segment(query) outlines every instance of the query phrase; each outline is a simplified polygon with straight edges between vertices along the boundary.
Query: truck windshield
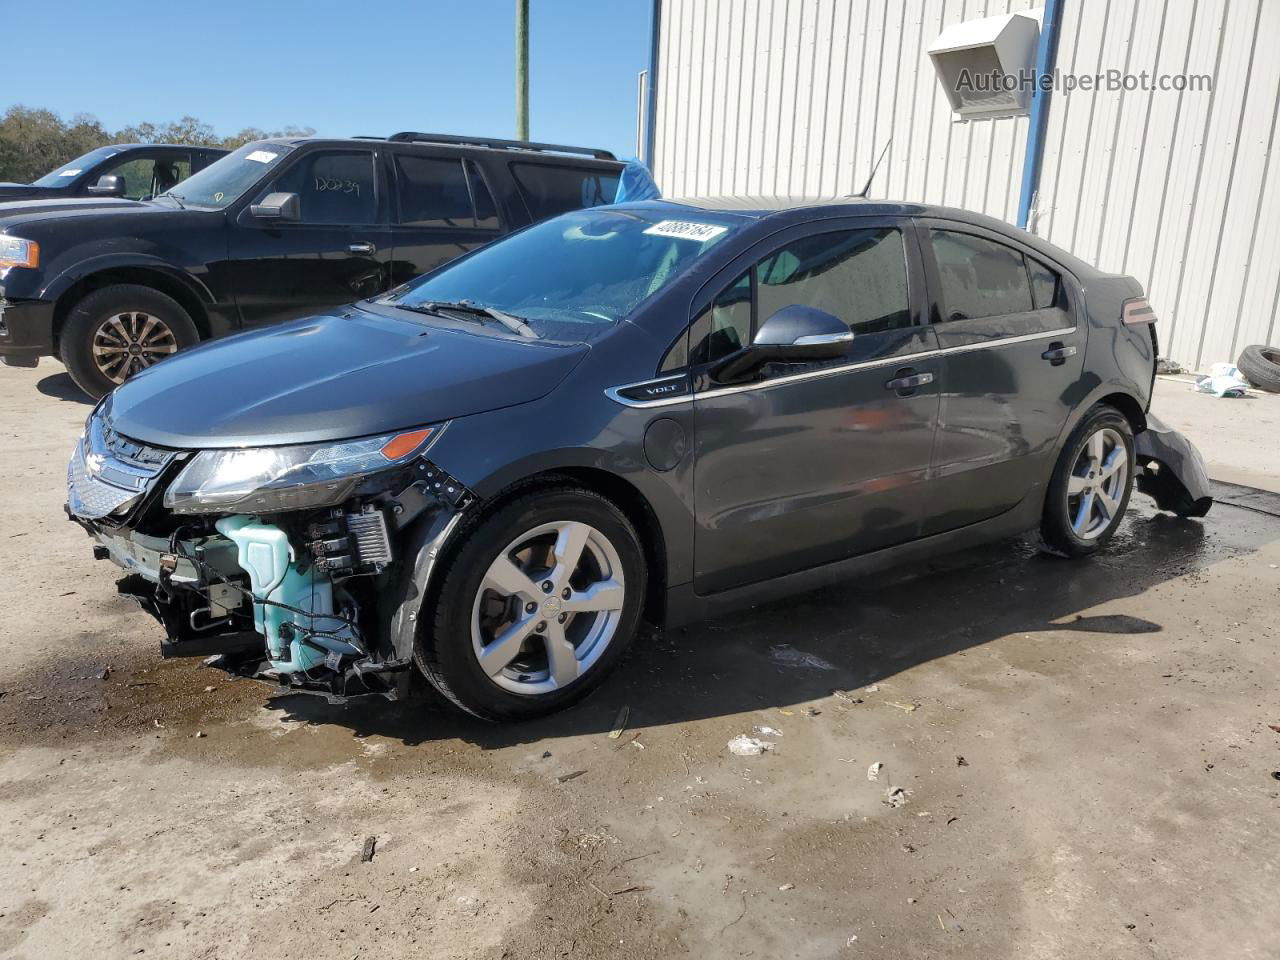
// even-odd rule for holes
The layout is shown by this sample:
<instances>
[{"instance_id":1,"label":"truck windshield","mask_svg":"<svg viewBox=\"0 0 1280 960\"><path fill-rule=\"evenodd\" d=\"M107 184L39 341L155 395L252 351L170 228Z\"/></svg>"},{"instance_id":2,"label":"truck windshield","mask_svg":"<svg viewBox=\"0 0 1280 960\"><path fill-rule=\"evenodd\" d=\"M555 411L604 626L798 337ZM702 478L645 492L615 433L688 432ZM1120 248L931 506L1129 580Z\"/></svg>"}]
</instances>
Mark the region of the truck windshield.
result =
<instances>
[{"instance_id":1,"label":"truck windshield","mask_svg":"<svg viewBox=\"0 0 1280 960\"><path fill-rule=\"evenodd\" d=\"M684 213L600 207L561 215L494 242L472 254L388 295L385 301L412 309L463 301L515 315L546 335L551 324L610 324L630 314L641 302L670 283L736 229L734 219L694 210Z\"/></svg>"},{"instance_id":2,"label":"truck windshield","mask_svg":"<svg viewBox=\"0 0 1280 960\"><path fill-rule=\"evenodd\" d=\"M36 186L46 188L65 188L71 186L82 173L96 166L120 151L119 147L105 146L91 151L59 167L32 183Z\"/></svg>"},{"instance_id":3,"label":"truck windshield","mask_svg":"<svg viewBox=\"0 0 1280 960\"><path fill-rule=\"evenodd\" d=\"M203 170L182 181L175 190L168 191L186 205L221 209L235 201L257 182L277 169L286 155L294 149L289 145L267 142L249 143L221 158Z\"/></svg>"}]
</instances>

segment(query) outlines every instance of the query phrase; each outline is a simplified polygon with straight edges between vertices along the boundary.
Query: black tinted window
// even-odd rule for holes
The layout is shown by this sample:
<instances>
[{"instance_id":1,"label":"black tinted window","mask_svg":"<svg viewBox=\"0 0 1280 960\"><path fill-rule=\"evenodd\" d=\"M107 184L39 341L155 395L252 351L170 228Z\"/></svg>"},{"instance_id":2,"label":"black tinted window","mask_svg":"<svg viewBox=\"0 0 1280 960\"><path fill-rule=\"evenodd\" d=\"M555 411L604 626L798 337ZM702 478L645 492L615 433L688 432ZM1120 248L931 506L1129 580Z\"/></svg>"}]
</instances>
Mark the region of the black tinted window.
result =
<instances>
[{"instance_id":1,"label":"black tinted window","mask_svg":"<svg viewBox=\"0 0 1280 960\"><path fill-rule=\"evenodd\" d=\"M940 278L944 320L958 320L1021 313L1034 309L1024 256L1019 252L1007 246L968 234L932 229L930 233Z\"/></svg>"},{"instance_id":2,"label":"black tinted window","mask_svg":"<svg viewBox=\"0 0 1280 960\"><path fill-rule=\"evenodd\" d=\"M1027 258L1027 265L1030 276L1035 309L1042 309L1059 306L1060 288L1060 280L1057 274L1039 262L1031 258Z\"/></svg>"},{"instance_id":3,"label":"black tinted window","mask_svg":"<svg viewBox=\"0 0 1280 960\"><path fill-rule=\"evenodd\" d=\"M618 175L585 168L562 167L540 164L512 163L511 170L514 178L519 187L531 217L536 221L572 210L612 203L616 194L619 181Z\"/></svg>"},{"instance_id":4,"label":"black tinted window","mask_svg":"<svg viewBox=\"0 0 1280 960\"><path fill-rule=\"evenodd\" d=\"M718 295L712 303L694 322L690 330L689 343L690 361L694 364L712 362L730 354L751 342L752 334L751 274L749 270Z\"/></svg>"},{"instance_id":5,"label":"black tinted window","mask_svg":"<svg viewBox=\"0 0 1280 960\"><path fill-rule=\"evenodd\" d=\"M263 193L278 192L297 193L300 201L300 218L303 223L346 225L370 224L376 221L375 173L372 153L361 151L339 152L317 151L303 156L275 180Z\"/></svg>"},{"instance_id":6,"label":"black tinted window","mask_svg":"<svg viewBox=\"0 0 1280 960\"><path fill-rule=\"evenodd\" d=\"M474 161L468 160L466 164L475 209L476 227L487 229L497 229L499 225L495 201L478 166Z\"/></svg>"},{"instance_id":7,"label":"black tinted window","mask_svg":"<svg viewBox=\"0 0 1280 960\"><path fill-rule=\"evenodd\" d=\"M395 154L399 195L399 223L429 226L472 227L474 220L470 195L461 160Z\"/></svg>"},{"instance_id":8,"label":"black tinted window","mask_svg":"<svg viewBox=\"0 0 1280 960\"><path fill-rule=\"evenodd\" d=\"M817 308L841 318L855 334L861 335L908 326L911 322L909 306L904 246L901 232L891 228L874 228L816 235L794 241L760 263L757 274L760 322L787 305L800 304Z\"/></svg>"}]
</instances>

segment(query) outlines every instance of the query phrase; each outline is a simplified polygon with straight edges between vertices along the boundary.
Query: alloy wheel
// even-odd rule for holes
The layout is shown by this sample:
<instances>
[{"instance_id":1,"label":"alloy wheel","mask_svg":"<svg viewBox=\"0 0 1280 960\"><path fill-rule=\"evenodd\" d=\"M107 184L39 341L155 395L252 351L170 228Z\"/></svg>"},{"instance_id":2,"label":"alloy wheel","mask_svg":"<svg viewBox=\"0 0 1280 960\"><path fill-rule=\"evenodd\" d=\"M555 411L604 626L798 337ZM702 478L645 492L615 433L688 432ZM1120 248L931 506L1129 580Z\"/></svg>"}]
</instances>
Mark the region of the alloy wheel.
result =
<instances>
[{"instance_id":1,"label":"alloy wheel","mask_svg":"<svg viewBox=\"0 0 1280 960\"><path fill-rule=\"evenodd\" d=\"M1129 471L1127 447L1119 432L1109 427L1104 427L1092 434L1085 443L1078 456L1067 485L1067 512L1072 529L1077 537L1085 541L1095 539L1108 529L1119 512L1124 498Z\"/></svg>"},{"instance_id":2,"label":"alloy wheel","mask_svg":"<svg viewBox=\"0 0 1280 960\"><path fill-rule=\"evenodd\" d=\"M153 315L138 310L112 315L100 324L93 337L92 352L95 364L102 375L115 384L122 384L128 377L176 352L178 348L177 338L166 323Z\"/></svg>"},{"instance_id":3,"label":"alloy wheel","mask_svg":"<svg viewBox=\"0 0 1280 960\"><path fill-rule=\"evenodd\" d=\"M482 671L498 686L512 693L535 696L563 689L590 670L613 640L622 617L627 588L618 551L604 534L587 523L573 521L542 524L511 541L490 564L474 600L471 621L472 649Z\"/></svg>"}]
</instances>

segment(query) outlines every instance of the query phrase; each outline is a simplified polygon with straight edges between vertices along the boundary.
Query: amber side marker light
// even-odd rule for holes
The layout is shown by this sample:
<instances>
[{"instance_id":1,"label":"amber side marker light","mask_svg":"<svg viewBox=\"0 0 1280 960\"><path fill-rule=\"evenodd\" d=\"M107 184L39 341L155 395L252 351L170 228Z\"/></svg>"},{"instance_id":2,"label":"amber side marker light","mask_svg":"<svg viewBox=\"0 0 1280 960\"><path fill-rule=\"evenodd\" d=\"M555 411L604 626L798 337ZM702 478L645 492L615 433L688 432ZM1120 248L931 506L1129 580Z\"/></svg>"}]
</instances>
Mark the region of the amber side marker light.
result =
<instances>
[{"instance_id":1,"label":"amber side marker light","mask_svg":"<svg viewBox=\"0 0 1280 960\"><path fill-rule=\"evenodd\" d=\"M434 428L425 428L419 430L403 433L392 438L382 447L380 452L386 459L393 461L401 459L411 454L423 444L430 436L434 432Z\"/></svg>"}]
</instances>

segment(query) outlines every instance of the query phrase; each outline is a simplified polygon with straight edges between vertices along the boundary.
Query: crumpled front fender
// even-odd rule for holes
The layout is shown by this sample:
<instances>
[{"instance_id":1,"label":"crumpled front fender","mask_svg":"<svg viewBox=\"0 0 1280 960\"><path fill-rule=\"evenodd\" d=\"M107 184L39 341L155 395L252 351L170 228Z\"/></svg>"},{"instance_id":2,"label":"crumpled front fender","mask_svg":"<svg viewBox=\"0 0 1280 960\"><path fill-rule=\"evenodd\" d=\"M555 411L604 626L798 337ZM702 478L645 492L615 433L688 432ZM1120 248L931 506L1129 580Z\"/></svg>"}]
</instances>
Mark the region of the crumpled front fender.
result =
<instances>
[{"instance_id":1,"label":"crumpled front fender","mask_svg":"<svg viewBox=\"0 0 1280 960\"><path fill-rule=\"evenodd\" d=\"M1209 478L1202 455L1186 437L1149 412L1147 416L1147 429L1135 437L1137 464L1141 468L1137 481L1139 491L1154 498L1158 508L1186 517L1204 517L1213 503Z\"/></svg>"}]
</instances>

